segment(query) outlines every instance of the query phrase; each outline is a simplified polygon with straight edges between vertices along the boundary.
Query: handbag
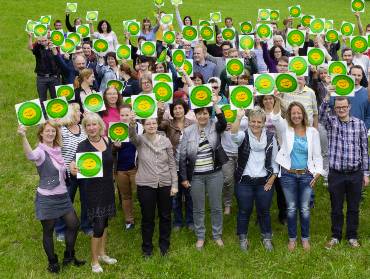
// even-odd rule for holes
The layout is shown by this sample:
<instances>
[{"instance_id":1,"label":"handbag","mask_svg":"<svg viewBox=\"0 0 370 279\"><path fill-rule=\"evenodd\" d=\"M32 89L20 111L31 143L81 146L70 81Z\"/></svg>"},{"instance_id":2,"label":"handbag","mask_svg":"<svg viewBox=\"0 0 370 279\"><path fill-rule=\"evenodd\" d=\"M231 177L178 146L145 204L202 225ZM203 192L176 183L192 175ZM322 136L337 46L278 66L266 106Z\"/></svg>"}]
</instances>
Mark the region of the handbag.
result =
<instances>
[{"instance_id":1,"label":"handbag","mask_svg":"<svg viewBox=\"0 0 370 279\"><path fill-rule=\"evenodd\" d=\"M217 166L221 166L223 165L229 161L229 159L225 151L222 146L221 142L221 138L219 134L219 143L215 150L215 165Z\"/></svg>"}]
</instances>

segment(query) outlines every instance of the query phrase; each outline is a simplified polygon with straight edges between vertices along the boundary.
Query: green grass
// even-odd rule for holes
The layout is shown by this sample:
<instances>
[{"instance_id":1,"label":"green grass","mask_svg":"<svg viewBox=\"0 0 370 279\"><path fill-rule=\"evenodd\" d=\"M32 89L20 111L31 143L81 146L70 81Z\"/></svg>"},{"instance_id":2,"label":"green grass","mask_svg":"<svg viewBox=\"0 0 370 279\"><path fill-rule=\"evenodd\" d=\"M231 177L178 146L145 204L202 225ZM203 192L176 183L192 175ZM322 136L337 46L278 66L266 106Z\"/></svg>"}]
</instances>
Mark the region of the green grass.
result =
<instances>
[{"instance_id":1,"label":"green grass","mask_svg":"<svg viewBox=\"0 0 370 279\"><path fill-rule=\"evenodd\" d=\"M207 243L204 251L200 253L194 250L195 236L189 232L185 231L172 234L171 252L167 258L159 257L159 251L155 249L155 256L149 260L142 260L140 250L141 241L139 225L132 232L124 232L121 211L111 222L109 228L108 248L109 254L117 258L120 263L111 267L104 266L105 272L98 278L370 278L370 242L369 199L368 194L361 206L359 235L362 243L362 249L352 250L345 244L332 251L326 251L323 247L330 234L330 205L327 191L319 186L316 193L316 207L312 212L311 224L312 248L311 253L304 253L300 247L293 253L287 253L287 230L277 223L276 203L272 208L272 212L275 252L265 253L260 242L258 229L251 221L250 228L251 249L247 254L239 251L235 233L236 219L234 206L232 216L224 219L224 233L225 249L218 249L210 240L208 219ZM0 278L54 278L46 272L46 257L43 251L41 241L41 226L34 216L34 208L33 203L37 178L35 167L25 159L19 139L16 135L17 122L14 111L14 104L24 101L37 98L37 92L35 87L34 60L33 56L27 49L27 35L24 30L27 19L36 19L40 16L49 14L64 21L65 1L20 1L1 1L0 68L1 75L0 82L1 125L0 136L1 150L0 199ZM221 11L224 16L233 16L235 23L249 19L255 22L257 9L263 7L280 9L283 17L287 15L287 7L297 2L284 0L276 1L248 1L184 0L184 4L180 8L183 16L190 14L195 22L208 17L210 11ZM152 1L129 1L80 1L77 15L85 17L85 10L99 10L99 18L108 18L122 43L122 20L135 18L139 20L146 15L153 17L153 8ZM342 20L356 22L350 10L350 0L312 1L299 1L305 13L334 20L338 29ZM71 267L61 273L58 278L93 278L90 269L88 265L79 269ZM80 258L90 259L89 249L90 245L89 239L81 234L78 238L76 249ZM35 143L35 127L28 131L33 143ZM55 245L58 253L62 258L63 248L59 243ZM137 202L135 216L139 224L140 216ZM368 11L362 17L365 26L370 13ZM167 0L164 11L173 12ZM157 234L154 243L157 245Z\"/></svg>"}]
</instances>

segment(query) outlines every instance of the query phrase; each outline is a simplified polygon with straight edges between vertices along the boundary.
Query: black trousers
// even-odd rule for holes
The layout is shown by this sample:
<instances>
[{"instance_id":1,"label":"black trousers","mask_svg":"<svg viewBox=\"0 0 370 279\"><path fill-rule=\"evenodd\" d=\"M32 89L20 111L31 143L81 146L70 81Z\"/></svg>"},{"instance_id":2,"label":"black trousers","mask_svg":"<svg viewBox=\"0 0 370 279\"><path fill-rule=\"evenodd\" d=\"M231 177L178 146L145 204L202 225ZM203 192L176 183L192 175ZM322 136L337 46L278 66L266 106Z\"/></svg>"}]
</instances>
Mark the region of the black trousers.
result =
<instances>
[{"instance_id":1,"label":"black trousers","mask_svg":"<svg viewBox=\"0 0 370 279\"><path fill-rule=\"evenodd\" d=\"M142 250L144 254L151 254L153 249L152 239L155 226L155 217L156 207L158 207L159 225L159 247L162 252L167 252L170 245L171 223L171 208L172 202L170 194L171 186L154 188L147 186L137 185L137 195L140 203L142 218L141 222L142 240Z\"/></svg>"},{"instance_id":2,"label":"black trousers","mask_svg":"<svg viewBox=\"0 0 370 279\"><path fill-rule=\"evenodd\" d=\"M364 172L360 171L345 174L345 173L329 170L328 181L328 189L330 194L331 204L332 237L341 240L342 236L342 231L344 220L343 209L344 199L346 199L347 205L346 228L346 239L357 239L357 232L359 221L359 208L361 196Z\"/></svg>"},{"instance_id":3,"label":"black trousers","mask_svg":"<svg viewBox=\"0 0 370 279\"><path fill-rule=\"evenodd\" d=\"M41 102L41 106L44 114L44 116L46 116L46 112L44 107L43 102L47 100L47 91L49 91L50 95L51 100L52 99L56 98L56 95L55 86L60 85L60 81L58 77L52 76L49 77L37 76L36 80L36 84L40 102Z\"/></svg>"},{"instance_id":4,"label":"black trousers","mask_svg":"<svg viewBox=\"0 0 370 279\"><path fill-rule=\"evenodd\" d=\"M286 219L287 219L287 207L285 198L284 193L281 186L279 177L278 179L277 177L274 182L275 190L276 190L277 204L279 211L279 220L282 221Z\"/></svg>"}]
</instances>

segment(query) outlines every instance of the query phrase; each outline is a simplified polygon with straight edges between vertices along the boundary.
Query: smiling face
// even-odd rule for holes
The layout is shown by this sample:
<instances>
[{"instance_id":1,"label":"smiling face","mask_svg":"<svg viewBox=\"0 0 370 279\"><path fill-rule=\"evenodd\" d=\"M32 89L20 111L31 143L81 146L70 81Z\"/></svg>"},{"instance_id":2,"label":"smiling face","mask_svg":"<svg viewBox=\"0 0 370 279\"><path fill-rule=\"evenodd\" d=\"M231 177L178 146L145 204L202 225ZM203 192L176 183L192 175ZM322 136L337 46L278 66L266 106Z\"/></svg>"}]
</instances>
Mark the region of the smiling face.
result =
<instances>
[{"instance_id":1,"label":"smiling face","mask_svg":"<svg viewBox=\"0 0 370 279\"><path fill-rule=\"evenodd\" d=\"M47 144L45 145L50 145L52 146L54 142L56 135L57 132L55 128L48 124L44 126L44 128L40 135L41 135L42 143Z\"/></svg>"},{"instance_id":2,"label":"smiling face","mask_svg":"<svg viewBox=\"0 0 370 279\"><path fill-rule=\"evenodd\" d=\"M101 28L103 32L107 32L107 30L108 26L106 22L103 22L101 26Z\"/></svg>"},{"instance_id":3,"label":"smiling face","mask_svg":"<svg viewBox=\"0 0 370 279\"><path fill-rule=\"evenodd\" d=\"M110 56L107 57L107 62L108 66L113 67L117 66L116 59L115 61L114 57Z\"/></svg>"},{"instance_id":4,"label":"smiling face","mask_svg":"<svg viewBox=\"0 0 370 279\"><path fill-rule=\"evenodd\" d=\"M263 100L262 100L264 108L267 111L272 111L275 103L275 100L273 96L269 95L265 95L264 97L263 95Z\"/></svg>"},{"instance_id":5,"label":"smiling face","mask_svg":"<svg viewBox=\"0 0 370 279\"><path fill-rule=\"evenodd\" d=\"M274 46L281 46L282 47L283 46L283 42L284 42L282 38L278 37L279 38L274 39Z\"/></svg>"},{"instance_id":6,"label":"smiling face","mask_svg":"<svg viewBox=\"0 0 370 279\"><path fill-rule=\"evenodd\" d=\"M92 138L100 135L101 129L101 128L98 122L96 122L90 121L85 124L85 130L88 136Z\"/></svg>"},{"instance_id":7,"label":"smiling face","mask_svg":"<svg viewBox=\"0 0 370 279\"><path fill-rule=\"evenodd\" d=\"M117 103L119 97L118 94L119 94L116 88L112 87L110 87L105 93L105 98L108 104L108 106L112 107L116 107L116 103Z\"/></svg>"},{"instance_id":8,"label":"smiling face","mask_svg":"<svg viewBox=\"0 0 370 279\"><path fill-rule=\"evenodd\" d=\"M302 90L306 84L306 82L305 77L301 76L299 77L297 77L297 79L300 90Z\"/></svg>"},{"instance_id":9,"label":"smiling face","mask_svg":"<svg viewBox=\"0 0 370 279\"><path fill-rule=\"evenodd\" d=\"M328 76L328 71L325 69L321 69L319 72L319 77L321 81L325 81L327 76Z\"/></svg>"},{"instance_id":10,"label":"smiling face","mask_svg":"<svg viewBox=\"0 0 370 279\"><path fill-rule=\"evenodd\" d=\"M274 49L274 57L277 61L280 57L281 59L282 54L282 50L278 47Z\"/></svg>"},{"instance_id":11,"label":"smiling face","mask_svg":"<svg viewBox=\"0 0 370 279\"><path fill-rule=\"evenodd\" d=\"M57 114L63 111L64 108L62 104L58 103L53 103L50 109L52 112Z\"/></svg>"},{"instance_id":12,"label":"smiling face","mask_svg":"<svg viewBox=\"0 0 370 279\"><path fill-rule=\"evenodd\" d=\"M229 18L225 20L225 25L227 28L231 28L233 26L233 22L232 19Z\"/></svg>"},{"instance_id":13,"label":"smiling face","mask_svg":"<svg viewBox=\"0 0 370 279\"><path fill-rule=\"evenodd\" d=\"M157 63L155 67L156 73L165 73L165 69L162 63L158 63L158 65Z\"/></svg>"},{"instance_id":14,"label":"smiling face","mask_svg":"<svg viewBox=\"0 0 370 279\"><path fill-rule=\"evenodd\" d=\"M348 101L348 99L343 99L341 100L335 99L334 108L335 112L337 115L339 119L344 119L348 118L350 110L350 105Z\"/></svg>"},{"instance_id":15,"label":"smiling face","mask_svg":"<svg viewBox=\"0 0 370 279\"><path fill-rule=\"evenodd\" d=\"M173 114L175 119L182 119L184 117L184 113L185 113L184 109L182 105L176 105L173 109Z\"/></svg>"},{"instance_id":16,"label":"smiling face","mask_svg":"<svg viewBox=\"0 0 370 279\"><path fill-rule=\"evenodd\" d=\"M363 74L361 69L356 68L352 68L350 74L352 76L355 78L355 85L358 86L359 86L363 77Z\"/></svg>"},{"instance_id":17,"label":"smiling face","mask_svg":"<svg viewBox=\"0 0 370 279\"><path fill-rule=\"evenodd\" d=\"M303 117L304 119L303 113L300 107L296 106L293 106L291 110L291 112L290 116L291 120L294 125L301 125L303 122Z\"/></svg>"},{"instance_id":18,"label":"smiling face","mask_svg":"<svg viewBox=\"0 0 370 279\"><path fill-rule=\"evenodd\" d=\"M74 68L78 71L80 71L86 68L86 60L82 55L78 55L78 57L77 55L74 61Z\"/></svg>"},{"instance_id":19,"label":"smiling face","mask_svg":"<svg viewBox=\"0 0 370 279\"><path fill-rule=\"evenodd\" d=\"M153 88L152 83L152 81L147 79L142 79L141 84L142 89L144 93L151 93Z\"/></svg>"},{"instance_id":20,"label":"smiling face","mask_svg":"<svg viewBox=\"0 0 370 279\"><path fill-rule=\"evenodd\" d=\"M187 26L191 26L191 21L189 17L185 17L184 22L185 25Z\"/></svg>"},{"instance_id":21,"label":"smiling face","mask_svg":"<svg viewBox=\"0 0 370 279\"><path fill-rule=\"evenodd\" d=\"M197 86L204 84L202 83L202 79L198 78L200 77L195 77L193 80L194 85Z\"/></svg>"},{"instance_id":22,"label":"smiling face","mask_svg":"<svg viewBox=\"0 0 370 279\"><path fill-rule=\"evenodd\" d=\"M184 42L181 41L183 41L183 37L182 33L177 33L175 37L175 43L179 45L180 45Z\"/></svg>"},{"instance_id":23,"label":"smiling face","mask_svg":"<svg viewBox=\"0 0 370 279\"><path fill-rule=\"evenodd\" d=\"M36 116L36 112L34 108L27 108L23 110L23 112L22 116L27 119L31 119L35 117Z\"/></svg>"},{"instance_id":24,"label":"smiling face","mask_svg":"<svg viewBox=\"0 0 370 279\"><path fill-rule=\"evenodd\" d=\"M88 57L92 54L92 50L90 44L83 44L82 50L83 48L83 54L87 57Z\"/></svg>"},{"instance_id":25,"label":"smiling face","mask_svg":"<svg viewBox=\"0 0 370 279\"><path fill-rule=\"evenodd\" d=\"M352 64L353 59L353 55L352 50L346 50L345 52L344 50L342 57L345 62L346 60L346 62L348 66Z\"/></svg>"},{"instance_id":26,"label":"smiling face","mask_svg":"<svg viewBox=\"0 0 370 279\"><path fill-rule=\"evenodd\" d=\"M152 119L146 119L143 125L143 126L145 133L149 134L150 135L156 134L158 126L157 121L155 118L150 118Z\"/></svg>"},{"instance_id":27,"label":"smiling face","mask_svg":"<svg viewBox=\"0 0 370 279\"><path fill-rule=\"evenodd\" d=\"M263 127L264 127L264 122L262 117L258 116L254 116L250 118L248 122L249 127L254 135L260 135Z\"/></svg>"},{"instance_id":28,"label":"smiling face","mask_svg":"<svg viewBox=\"0 0 370 279\"><path fill-rule=\"evenodd\" d=\"M83 167L87 170L91 170L96 168L96 161L90 158L88 158L84 160L82 164Z\"/></svg>"},{"instance_id":29,"label":"smiling face","mask_svg":"<svg viewBox=\"0 0 370 279\"><path fill-rule=\"evenodd\" d=\"M271 82L270 80L266 78L262 78L260 81L260 83L259 83L261 88L265 89L270 87L271 83Z\"/></svg>"},{"instance_id":30,"label":"smiling face","mask_svg":"<svg viewBox=\"0 0 370 279\"><path fill-rule=\"evenodd\" d=\"M220 33L221 34L217 34L216 38L216 42L218 45L222 44L223 40L222 34Z\"/></svg>"},{"instance_id":31,"label":"smiling face","mask_svg":"<svg viewBox=\"0 0 370 279\"><path fill-rule=\"evenodd\" d=\"M201 90L200 90L196 92L195 97L197 99L202 101L206 99L207 97L207 93L205 91Z\"/></svg>"},{"instance_id":32,"label":"smiling face","mask_svg":"<svg viewBox=\"0 0 370 279\"><path fill-rule=\"evenodd\" d=\"M201 110L195 115L199 126L201 127L205 127L207 124L210 118L210 116L207 110L208 109L203 109Z\"/></svg>"},{"instance_id":33,"label":"smiling face","mask_svg":"<svg viewBox=\"0 0 370 279\"><path fill-rule=\"evenodd\" d=\"M196 47L194 48L193 57L195 62L202 63L204 60L204 53L202 48L200 47Z\"/></svg>"},{"instance_id":34,"label":"smiling face","mask_svg":"<svg viewBox=\"0 0 370 279\"><path fill-rule=\"evenodd\" d=\"M125 123L129 123L130 121L131 109L129 108L121 108L120 111L120 121Z\"/></svg>"}]
</instances>

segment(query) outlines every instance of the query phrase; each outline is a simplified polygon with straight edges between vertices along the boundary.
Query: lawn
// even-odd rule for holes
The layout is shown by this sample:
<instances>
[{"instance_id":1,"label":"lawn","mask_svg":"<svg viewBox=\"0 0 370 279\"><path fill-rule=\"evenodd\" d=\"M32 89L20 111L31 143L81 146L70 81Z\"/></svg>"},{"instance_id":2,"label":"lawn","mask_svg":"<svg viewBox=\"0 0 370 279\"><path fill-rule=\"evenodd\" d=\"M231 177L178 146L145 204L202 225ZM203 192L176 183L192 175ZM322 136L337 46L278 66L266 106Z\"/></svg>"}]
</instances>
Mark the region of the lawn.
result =
<instances>
[{"instance_id":1,"label":"lawn","mask_svg":"<svg viewBox=\"0 0 370 279\"><path fill-rule=\"evenodd\" d=\"M318 186L316 193L316 205L312 212L311 224L312 251L306 254L300 247L293 253L287 253L287 229L277 222L276 203L272 208L272 212L275 252L269 253L264 251L259 238L259 229L251 221L250 228L251 249L246 253L240 252L235 231L236 224L235 205L232 216L224 218L224 233L225 249L219 249L210 240L208 219L207 243L203 252L197 252L194 247L195 239L194 235L188 231L172 233L171 253L163 259L155 249L155 256L149 260L142 259L140 251L141 239L139 225L133 231L124 232L121 212L110 222L108 246L109 254L117 258L119 262L116 266L105 267L105 272L99 278L370 278L370 241L369 198L367 194L362 204L359 231L362 247L355 251L344 243L332 251L324 250L324 244L330 236L330 212L329 195L322 186ZM34 57L27 49L27 35L24 30L27 19L37 19L42 15L52 15L53 19L64 19L65 1L31 1L20 0L16 1L1 1L0 58L0 76L1 132L0 143L2 147L0 185L0 278L53 278L46 271L47 260L42 248L41 224L35 219L33 201L38 177L34 165L27 161L22 151L20 139L16 135L17 122L14 111L14 104L28 100L37 98L34 69ZM283 17L288 15L287 7L298 2L283 0L278 1L266 0L244 1L240 0L220 1L185 0L180 9L182 16L191 15L194 21L207 18L210 11L221 11L224 16L232 16L235 23L245 20L255 21L258 8L279 8ZM140 21L144 16L153 17L154 7L151 0L141 1L129 0L125 1L79 1L77 16L85 17L86 10L99 10L99 18L106 18L111 22L113 29L119 36L119 41L123 44L122 27L122 20L135 18ZM300 2L304 13L334 20L336 29L342 20L356 22L351 12L349 0L307 0ZM58 278L93 278L88 264L81 268L70 267L60 274ZM90 243L88 237L81 234L78 238L76 249L80 258L90 259L89 251ZM166 4L163 10L173 13L173 9L169 0L165 0ZM59 242L55 247L61 259L64 248ZM362 17L364 25L369 22L370 14L368 10ZM139 208L137 202L135 214L138 225L140 218ZM28 131L34 144L35 127ZM80 208L77 201L76 208Z\"/></svg>"}]
</instances>

